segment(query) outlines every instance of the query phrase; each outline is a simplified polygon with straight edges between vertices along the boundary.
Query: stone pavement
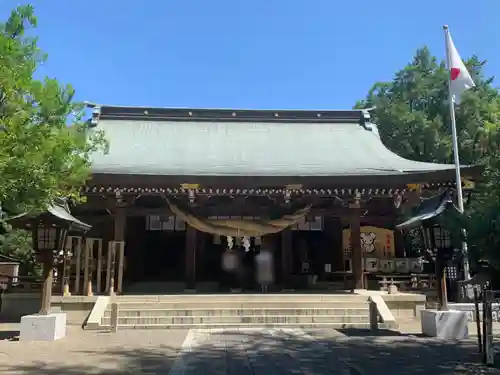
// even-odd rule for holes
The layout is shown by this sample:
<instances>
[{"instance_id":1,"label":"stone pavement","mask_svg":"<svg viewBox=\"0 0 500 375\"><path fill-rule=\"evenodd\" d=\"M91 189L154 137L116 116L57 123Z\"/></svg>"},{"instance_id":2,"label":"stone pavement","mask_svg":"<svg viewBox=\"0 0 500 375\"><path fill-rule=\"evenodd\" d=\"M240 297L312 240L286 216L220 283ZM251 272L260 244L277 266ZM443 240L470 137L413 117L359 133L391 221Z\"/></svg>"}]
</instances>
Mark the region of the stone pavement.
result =
<instances>
[{"instance_id":1,"label":"stone pavement","mask_svg":"<svg viewBox=\"0 0 500 375\"><path fill-rule=\"evenodd\" d=\"M16 327L3 327L5 340L0 341L0 375L42 375L127 374L214 375L283 375L287 374L316 375L363 375L367 374L404 375L431 373L435 375L462 374L500 374L500 369L480 366L474 339L459 343L451 343L393 331L381 331L376 337L363 330L343 330L323 329L319 330L281 329L171 330L134 330L111 333L83 331L75 327L70 329L68 337L56 342L27 343L10 341Z\"/></svg>"},{"instance_id":2,"label":"stone pavement","mask_svg":"<svg viewBox=\"0 0 500 375\"><path fill-rule=\"evenodd\" d=\"M184 342L180 355L170 370L170 375L206 375L210 374L267 375L304 374L347 375L384 374L388 375L433 373L433 375L490 373L500 375L500 370L483 367L479 364L474 340L460 343L446 343L438 340L400 334L396 332L382 332L377 336L370 336L368 332L361 330L311 330L305 331L298 329L253 329L231 330L192 330Z\"/></svg>"},{"instance_id":3,"label":"stone pavement","mask_svg":"<svg viewBox=\"0 0 500 375\"><path fill-rule=\"evenodd\" d=\"M7 325L0 324L0 374L5 375L76 375L99 374L113 375L126 374L168 374L170 368L175 361L182 344L187 334L187 330L174 330L170 331L156 330L139 330L121 331L115 334L106 332L84 331L79 327L69 327L67 338L53 342L23 342L15 341L16 331L19 325Z\"/></svg>"}]
</instances>

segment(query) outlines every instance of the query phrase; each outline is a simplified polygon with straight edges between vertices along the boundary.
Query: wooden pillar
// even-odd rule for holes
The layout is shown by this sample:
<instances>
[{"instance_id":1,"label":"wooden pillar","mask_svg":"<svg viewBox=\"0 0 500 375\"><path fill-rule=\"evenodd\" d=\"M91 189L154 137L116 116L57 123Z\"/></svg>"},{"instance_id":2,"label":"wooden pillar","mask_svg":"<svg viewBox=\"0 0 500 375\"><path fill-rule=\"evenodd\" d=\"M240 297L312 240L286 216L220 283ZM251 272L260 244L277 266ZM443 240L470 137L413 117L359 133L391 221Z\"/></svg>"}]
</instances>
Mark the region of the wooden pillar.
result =
<instances>
[{"instance_id":1,"label":"wooden pillar","mask_svg":"<svg viewBox=\"0 0 500 375\"><path fill-rule=\"evenodd\" d=\"M99 239L97 252L97 256L96 277L96 283L97 293L101 293L102 291L102 269L103 265L102 248L102 239Z\"/></svg>"},{"instance_id":2,"label":"wooden pillar","mask_svg":"<svg viewBox=\"0 0 500 375\"><path fill-rule=\"evenodd\" d=\"M72 237L77 239L72 243L75 253L76 270L75 275L74 294L77 295L80 293L81 270L82 250L82 244L83 240L82 237Z\"/></svg>"},{"instance_id":3,"label":"wooden pillar","mask_svg":"<svg viewBox=\"0 0 500 375\"><path fill-rule=\"evenodd\" d=\"M206 251L205 245L206 243L206 233L200 233L200 235L197 235L197 240L196 253L195 257L198 267L195 263L195 269L197 273L197 280L203 281L206 280L206 276L207 268L205 265L206 255L205 251Z\"/></svg>"},{"instance_id":4,"label":"wooden pillar","mask_svg":"<svg viewBox=\"0 0 500 375\"><path fill-rule=\"evenodd\" d=\"M118 273L117 288L117 292L118 294L122 294L123 290L123 283L124 261L124 250L125 242L121 242L117 243L118 247L117 251L118 259Z\"/></svg>"},{"instance_id":5,"label":"wooden pillar","mask_svg":"<svg viewBox=\"0 0 500 375\"><path fill-rule=\"evenodd\" d=\"M185 253L185 269L186 283L187 289L194 289L196 286L196 241L197 233L196 229L187 224L186 225L186 230Z\"/></svg>"},{"instance_id":6,"label":"wooden pillar","mask_svg":"<svg viewBox=\"0 0 500 375\"><path fill-rule=\"evenodd\" d=\"M115 293L115 276L116 254L116 250L115 241L109 241L108 244L107 265L106 284L106 293L112 297Z\"/></svg>"},{"instance_id":7,"label":"wooden pillar","mask_svg":"<svg viewBox=\"0 0 500 375\"><path fill-rule=\"evenodd\" d=\"M73 237L69 235L66 240L64 251L63 269L62 290L62 296L71 296L70 289L70 281L72 269L72 251Z\"/></svg>"},{"instance_id":8,"label":"wooden pillar","mask_svg":"<svg viewBox=\"0 0 500 375\"><path fill-rule=\"evenodd\" d=\"M125 235L126 217L125 207L119 206L116 209L114 217L114 240L108 244L108 267L107 286L109 295L114 295L115 291L121 294L121 281L123 269L123 260L124 254L123 247ZM117 256L118 258L118 286L116 283L116 266ZM117 243L121 244L118 247Z\"/></svg>"},{"instance_id":9,"label":"wooden pillar","mask_svg":"<svg viewBox=\"0 0 500 375\"><path fill-rule=\"evenodd\" d=\"M97 293L101 292L101 279L100 270L102 266L102 240L98 238L85 238L85 267L84 276L85 294L92 297L93 293L94 267L95 261L96 254L98 259L96 270L97 282ZM94 253L97 247L97 254Z\"/></svg>"},{"instance_id":10,"label":"wooden pillar","mask_svg":"<svg viewBox=\"0 0 500 375\"><path fill-rule=\"evenodd\" d=\"M92 274L91 267L92 269L92 264L93 250L92 252L93 243L90 239L86 239L84 243L85 243L84 248L84 294L87 296L92 296Z\"/></svg>"},{"instance_id":11,"label":"wooden pillar","mask_svg":"<svg viewBox=\"0 0 500 375\"><path fill-rule=\"evenodd\" d=\"M292 232L290 228L285 228L281 233L282 238L281 241L281 258L282 280L283 288L286 289L290 287L290 281L292 261Z\"/></svg>"},{"instance_id":12,"label":"wooden pillar","mask_svg":"<svg viewBox=\"0 0 500 375\"><path fill-rule=\"evenodd\" d=\"M119 242L124 242L124 237L126 221L126 213L124 207L117 207L114 218L114 241Z\"/></svg>"},{"instance_id":13,"label":"wooden pillar","mask_svg":"<svg viewBox=\"0 0 500 375\"><path fill-rule=\"evenodd\" d=\"M350 204L350 223L351 239L352 261L353 281L353 285L352 289L365 289L364 280L364 275L363 271L364 269L362 247L361 249L361 244L360 205L359 200L356 200L354 203Z\"/></svg>"}]
</instances>

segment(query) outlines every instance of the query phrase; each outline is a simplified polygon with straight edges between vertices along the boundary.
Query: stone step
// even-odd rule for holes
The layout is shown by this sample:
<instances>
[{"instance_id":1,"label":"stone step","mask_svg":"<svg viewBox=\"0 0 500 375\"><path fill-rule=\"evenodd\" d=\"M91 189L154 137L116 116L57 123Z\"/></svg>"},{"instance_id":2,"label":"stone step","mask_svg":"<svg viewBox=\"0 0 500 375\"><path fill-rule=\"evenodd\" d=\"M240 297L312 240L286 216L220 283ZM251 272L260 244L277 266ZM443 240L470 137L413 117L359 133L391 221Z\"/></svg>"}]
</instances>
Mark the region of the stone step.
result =
<instances>
[{"instance_id":1,"label":"stone step","mask_svg":"<svg viewBox=\"0 0 500 375\"><path fill-rule=\"evenodd\" d=\"M294 308L298 307L303 308L324 308L341 307L351 309L363 308L368 307L367 301L359 302L346 302L324 301L315 302L287 301L232 301L184 302L180 301L176 302L124 302L118 301L119 309L130 309L140 310L148 308L165 309L182 309L187 310L203 308L209 310L232 309L273 308Z\"/></svg>"},{"instance_id":2,"label":"stone step","mask_svg":"<svg viewBox=\"0 0 500 375\"><path fill-rule=\"evenodd\" d=\"M142 316L233 316L323 316L347 316L369 315L369 307L349 308L343 308L339 307L331 308L273 308L243 308L211 309L202 308L188 309L164 309L158 308L154 303L149 306L144 306L140 309L134 309L124 308L121 304L119 307L119 316ZM111 310L108 308L103 316L107 317L111 315Z\"/></svg>"},{"instance_id":3,"label":"stone step","mask_svg":"<svg viewBox=\"0 0 500 375\"><path fill-rule=\"evenodd\" d=\"M192 302L196 303L205 302L221 303L232 302L262 302L266 301L273 302L293 302L297 303L308 302L332 302L336 303L345 302L358 302L362 303L368 300L366 296L351 294L316 294L312 293L310 294L204 294L162 295L135 295L116 296L112 299L118 303L128 303L133 302L138 303L159 302L182 303L188 303Z\"/></svg>"},{"instance_id":4,"label":"stone step","mask_svg":"<svg viewBox=\"0 0 500 375\"><path fill-rule=\"evenodd\" d=\"M179 316L175 317L155 316L147 317L119 317L118 322L119 326L132 324L139 325L174 325L197 324L244 324L250 324L254 325L263 324L302 324L325 323L369 323L369 316ZM103 318L101 324L106 325L110 325L110 318Z\"/></svg>"},{"instance_id":5,"label":"stone step","mask_svg":"<svg viewBox=\"0 0 500 375\"><path fill-rule=\"evenodd\" d=\"M252 329L259 328L282 328L280 327L305 329L316 328L348 329L350 328L363 329L370 329L370 323L306 323L294 324L290 323L250 324L234 323L236 324L220 323L208 324L204 323L202 324L175 324L171 325L157 324L148 324L144 325L134 324L119 325L119 329L243 329L248 328ZM378 329L388 329L395 328L394 324L380 323L378 325ZM100 328L105 330L112 328L108 325L104 325Z\"/></svg>"}]
</instances>

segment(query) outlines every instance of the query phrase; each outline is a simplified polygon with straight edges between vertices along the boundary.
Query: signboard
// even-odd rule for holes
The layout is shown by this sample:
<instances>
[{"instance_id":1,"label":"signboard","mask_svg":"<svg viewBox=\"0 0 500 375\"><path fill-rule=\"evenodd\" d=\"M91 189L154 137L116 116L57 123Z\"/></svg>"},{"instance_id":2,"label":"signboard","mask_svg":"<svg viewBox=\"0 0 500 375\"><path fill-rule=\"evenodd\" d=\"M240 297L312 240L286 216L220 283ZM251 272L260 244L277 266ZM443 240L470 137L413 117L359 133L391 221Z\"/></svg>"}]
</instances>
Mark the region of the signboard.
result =
<instances>
[{"instance_id":1,"label":"signboard","mask_svg":"<svg viewBox=\"0 0 500 375\"><path fill-rule=\"evenodd\" d=\"M394 236L394 231L388 229L370 226L364 226L360 228L361 230L361 246L365 254L374 257L395 257ZM351 229L345 229L342 236L344 252L351 252Z\"/></svg>"}]
</instances>

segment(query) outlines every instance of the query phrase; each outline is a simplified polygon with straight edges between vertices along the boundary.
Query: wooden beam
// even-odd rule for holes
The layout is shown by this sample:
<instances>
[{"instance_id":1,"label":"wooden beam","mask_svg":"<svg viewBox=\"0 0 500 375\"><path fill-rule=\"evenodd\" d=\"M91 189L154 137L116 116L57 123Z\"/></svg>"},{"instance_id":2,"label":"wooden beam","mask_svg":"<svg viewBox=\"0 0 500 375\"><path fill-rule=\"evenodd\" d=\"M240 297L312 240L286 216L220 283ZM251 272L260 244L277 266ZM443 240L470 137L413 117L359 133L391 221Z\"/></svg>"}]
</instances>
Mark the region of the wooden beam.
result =
<instances>
[{"instance_id":1,"label":"wooden beam","mask_svg":"<svg viewBox=\"0 0 500 375\"><path fill-rule=\"evenodd\" d=\"M114 241L111 241L108 247L108 275L107 279L109 295L115 295L116 282L115 278L116 274L116 258L118 255L118 261L119 267L123 267L123 245L125 237L126 216L125 207L120 205L115 208L114 223ZM118 277L121 277L123 270L118 269ZM121 293L121 290L117 291Z\"/></svg>"},{"instance_id":2,"label":"wooden beam","mask_svg":"<svg viewBox=\"0 0 500 375\"><path fill-rule=\"evenodd\" d=\"M187 225L186 229L185 252L185 271L187 288L191 289L195 288L196 284L196 242L197 230L191 226Z\"/></svg>"},{"instance_id":3,"label":"wooden beam","mask_svg":"<svg viewBox=\"0 0 500 375\"><path fill-rule=\"evenodd\" d=\"M292 232L289 227L281 232L281 252L282 284L284 289L290 288L290 281L292 258L291 260L292 254Z\"/></svg>"},{"instance_id":4,"label":"wooden beam","mask_svg":"<svg viewBox=\"0 0 500 375\"><path fill-rule=\"evenodd\" d=\"M203 217L224 216L245 216L268 217L274 215L286 214L286 211L282 208L277 208L270 206L257 206L250 205L246 206L213 206L197 208L194 211L199 215ZM145 208L130 206L127 209L127 215L132 216L143 216L154 215L165 216L174 215L166 208ZM321 208L311 207L310 215L324 216L345 217L350 214L349 208L343 207ZM367 209L363 212L363 206L361 212L364 218L383 217L392 217L392 214L379 215L374 212L372 213ZM94 216L87 216L77 215L83 219L85 217L91 218ZM117 213L111 213L110 217L116 217Z\"/></svg>"},{"instance_id":5,"label":"wooden beam","mask_svg":"<svg viewBox=\"0 0 500 375\"><path fill-rule=\"evenodd\" d=\"M96 268L97 278L96 283L97 293L101 293L103 291L102 288L102 281L103 261L103 252L102 239L99 239L97 253L97 264Z\"/></svg>"},{"instance_id":6,"label":"wooden beam","mask_svg":"<svg viewBox=\"0 0 500 375\"><path fill-rule=\"evenodd\" d=\"M361 245L360 212L359 214L360 208L359 201L354 201L350 206L351 211L350 220L351 238L352 260L353 264L352 265L354 282L353 283L353 289L364 289L364 277L363 272L364 268L363 255Z\"/></svg>"},{"instance_id":7,"label":"wooden beam","mask_svg":"<svg viewBox=\"0 0 500 375\"><path fill-rule=\"evenodd\" d=\"M75 239L74 246L76 262L76 276L74 290L74 294L78 295L80 292L81 271L82 249L82 237L78 236L79 237L74 237Z\"/></svg>"}]
</instances>

